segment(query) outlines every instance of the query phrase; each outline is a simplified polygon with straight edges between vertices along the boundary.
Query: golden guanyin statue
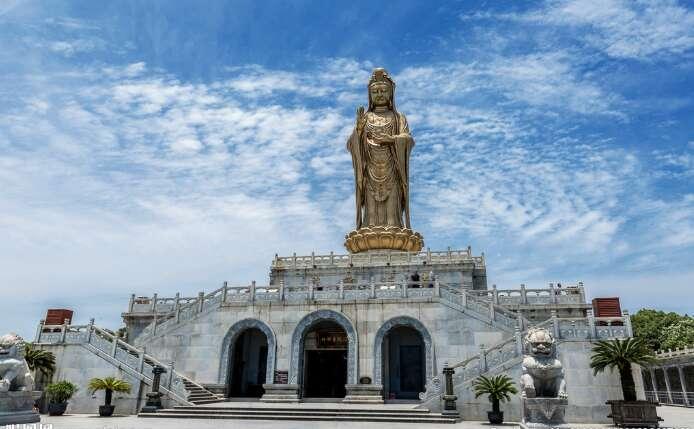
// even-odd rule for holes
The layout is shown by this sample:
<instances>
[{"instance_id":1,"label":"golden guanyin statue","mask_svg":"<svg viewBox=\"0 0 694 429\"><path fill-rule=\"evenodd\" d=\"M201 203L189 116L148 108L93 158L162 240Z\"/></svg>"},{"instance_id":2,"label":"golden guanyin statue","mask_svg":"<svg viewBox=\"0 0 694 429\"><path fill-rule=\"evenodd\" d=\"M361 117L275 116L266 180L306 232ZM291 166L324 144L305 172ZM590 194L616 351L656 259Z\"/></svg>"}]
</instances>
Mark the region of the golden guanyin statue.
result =
<instances>
[{"instance_id":1,"label":"golden guanyin statue","mask_svg":"<svg viewBox=\"0 0 694 429\"><path fill-rule=\"evenodd\" d=\"M373 71L368 87L368 110L361 106L357 110L357 115L355 127L347 143L347 148L352 156L355 178L356 214L356 229L347 235L345 245L350 252L357 252L374 249L390 249L406 251L420 251L423 245L422 235L411 230L409 203L409 157L414 144L405 116L396 110L394 101L395 83L384 69L378 68Z\"/></svg>"}]
</instances>

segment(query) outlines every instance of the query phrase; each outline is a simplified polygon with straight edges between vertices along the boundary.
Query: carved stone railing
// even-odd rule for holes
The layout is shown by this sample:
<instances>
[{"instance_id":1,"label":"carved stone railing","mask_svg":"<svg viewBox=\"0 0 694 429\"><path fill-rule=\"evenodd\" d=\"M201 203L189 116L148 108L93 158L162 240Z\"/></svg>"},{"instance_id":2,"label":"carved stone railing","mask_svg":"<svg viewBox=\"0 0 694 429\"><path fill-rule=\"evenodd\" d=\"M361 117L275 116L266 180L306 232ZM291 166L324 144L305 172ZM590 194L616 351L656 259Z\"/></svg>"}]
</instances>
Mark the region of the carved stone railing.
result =
<instances>
[{"instance_id":1,"label":"carved stone railing","mask_svg":"<svg viewBox=\"0 0 694 429\"><path fill-rule=\"evenodd\" d=\"M660 351L656 351L655 354L656 359L663 360L667 360L675 358L687 358L689 357L694 358L694 344L686 347L673 350L672 349Z\"/></svg>"},{"instance_id":2,"label":"carved stone railing","mask_svg":"<svg viewBox=\"0 0 694 429\"><path fill-rule=\"evenodd\" d=\"M517 289L498 289L495 284L489 290L471 290L470 293L476 296L488 299L496 304L509 306L520 305L573 304L585 304L585 293L583 283L581 281L576 285L555 286L551 282L548 288L528 288L523 284Z\"/></svg>"},{"instance_id":3,"label":"carved stone railing","mask_svg":"<svg viewBox=\"0 0 694 429\"><path fill-rule=\"evenodd\" d=\"M178 304L173 311L161 314L155 313L153 321L134 340L134 344L145 344L148 340L173 328L224 306L243 305L267 302L283 302L291 303L314 302L341 302L358 300L437 299L461 311L467 311L485 321L493 324L511 333L519 323L525 328L529 322L514 312L483 298L473 296L459 284L445 284L435 282L373 282L366 284L340 282L336 285L323 285L285 286L282 282L277 286L258 286L253 282L247 286L224 286L208 294L200 293L198 297L184 305Z\"/></svg>"},{"instance_id":4,"label":"carved stone railing","mask_svg":"<svg viewBox=\"0 0 694 429\"><path fill-rule=\"evenodd\" d=\"M186 383L204 390L202 386L174 370L173 363L165 364L148 354L142 349L137 348L125 342L110 332L95 326L93 318L89 325L70 325L66 323L62 325L45 325L42 320L37 329L35 343L47 345L65 345L72 344L84 346L88 350L151 386L154 377L152 369L156 366L167 368L167 374L161 382L160 389L172 399L183 405L194 405L187 399L190 393L186 388Z\"/></svg>"},{"instance_id":5,"label":"carved stone railing","mask_svg":"<svg viewBox=\"0 0 694 429\"><path fill-rule=\"evenodd\" d=\"M479 353L458 363L446 365L441 375L435 377L450 377L450 380L445 380L444 385L452 386L451 392L425 392L421 397L424 406L431 405L431 401L439 401L444 396L455 396L454 390L459 390L479 376L488 373L508 369L521 361L523 353L522 344L522 338L527 333L527 329L523 331L517 329L513 336L495 344L489 347L482 347ZM528 328L542 327L551 330L558 342L573 341L593 341L617 338L625 338L633 336L630 317L627 311L623 311L623 316L610 318L600 317L594 317L592 311L588 311L588 316L583 318L558 318L553 310L551 318ZM428 385L439 385L442 383L433 383L429 381Z\"/></svg>"},{"instance_id":6,"label":"carved stone railing","mask_svg":"<svg viewBox=\"0 0 694 429\"><path fill-rule=\"evenodd\" d=\"M433 252L429 250L420 252L382 251L373 251L350 254L336 254L318 255L314 253L304 256L293 255L288 257L281 257L276 255L272 263L272 269L299 269L323 267L357 267L380 266L387 264L392 266L405 265L440 264L463 263L471 263L478 267L483 267L485 263L484 253L478 257L472 256L471 247L464 250L452 250Z\"/></svg>"}]
</instances>

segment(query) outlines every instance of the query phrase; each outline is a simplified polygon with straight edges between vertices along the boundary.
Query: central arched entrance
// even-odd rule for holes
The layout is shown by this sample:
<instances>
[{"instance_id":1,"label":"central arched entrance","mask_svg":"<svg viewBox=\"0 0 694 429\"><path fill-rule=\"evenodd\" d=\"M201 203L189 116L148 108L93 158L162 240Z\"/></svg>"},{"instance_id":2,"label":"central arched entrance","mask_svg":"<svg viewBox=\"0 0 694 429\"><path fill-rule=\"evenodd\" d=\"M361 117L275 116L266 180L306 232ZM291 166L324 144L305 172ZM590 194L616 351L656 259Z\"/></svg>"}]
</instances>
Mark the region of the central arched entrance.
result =
<instances>
[{"instance_id":1,"label":"central arched entrance","mask_svg":"<svg viewBox=\"0 0 694 429\"><path fill-rule=\"evenodd\" d=\"M345 386L347 379L348 340L345 330L339 325L333 321L325 320L317 323L308 330L304 340L303 376L302 397L307 398L345 398Z\"/></svg>"},{"instance_id":2,"label":"central arched entrance","mask_svg":"<svg viewBox=\"0 0 694 429\"><path fill-rule=\"evenodd\" d=\"M265 334L256 328L249 328L242 332L236 339L233 349L233 356L231 356L231 364L229 382L227 389L230 397L245 398L260 398L264 392L262 386L266 381L267 371L268 342Z\"/></svg>"},{"instance_id":3,"label":"central arched entrance","mask_svg":"<svg viewBox=\"0 0 694 429\"><path fill-rule=\"evenodd\" d=\"M299 386L300 398L345 398L345 384L357 384L358 363L357 358L358 342L355 328L351 321L344 315L333 310L321 309L308 314L299 321L292 336L289 384L295 384Z\"/></svg>"}]
</instances>

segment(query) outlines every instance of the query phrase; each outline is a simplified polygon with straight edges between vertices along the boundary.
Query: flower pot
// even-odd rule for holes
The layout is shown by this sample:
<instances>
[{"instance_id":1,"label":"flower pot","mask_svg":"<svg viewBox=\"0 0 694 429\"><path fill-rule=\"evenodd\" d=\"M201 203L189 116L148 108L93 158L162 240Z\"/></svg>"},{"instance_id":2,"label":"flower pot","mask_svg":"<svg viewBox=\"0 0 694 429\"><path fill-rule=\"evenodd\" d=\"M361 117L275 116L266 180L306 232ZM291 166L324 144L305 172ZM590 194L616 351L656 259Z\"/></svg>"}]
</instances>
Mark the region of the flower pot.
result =
<instances>
[{"instance_id":1,"label":"flower pot","mask_svg":"<svg viewBox=\"0 0 694 429\"><path fill-rule=\"evenodd\" d=\"M115 407L114 405L103 405L99 406L99 415L103 417L109 417L113 414Z\"/></svg>"},{"instance_id":2,"label":"flower pot","mask_svg":"<svg viewBox=\"0 0 694 429\"><path fill-rule=\"evenodd\" d=\"M488 419L490 424L499 424L503 423L503 413L502 411L496 412L492 411L488 411Z\"/></svg>"},{"instance_id":3,"label":"flower pot","mask_svg":"<svg viewBox=\"0 0 694 429\"><path fill-rule=\"evenodd\" d=\"M48 414L51 416L60 416L64 414L67 408L68 403L67 402L64 402L60 403L49 403L48 406Z\"/></svg>"}]
</instances>

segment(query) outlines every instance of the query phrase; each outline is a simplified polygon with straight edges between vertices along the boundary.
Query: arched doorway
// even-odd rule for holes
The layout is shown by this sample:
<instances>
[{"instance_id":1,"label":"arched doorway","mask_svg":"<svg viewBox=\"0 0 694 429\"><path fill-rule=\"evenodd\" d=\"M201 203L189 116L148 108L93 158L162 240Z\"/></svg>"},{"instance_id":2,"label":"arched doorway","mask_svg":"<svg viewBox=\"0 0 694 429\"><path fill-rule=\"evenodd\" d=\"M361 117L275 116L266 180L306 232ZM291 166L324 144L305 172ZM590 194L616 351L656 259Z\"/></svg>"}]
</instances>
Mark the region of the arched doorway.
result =
<instances>
[{"instance_id":1,"label":"arched doorway","mask_svg":"<svg viewBox=\"0 0 694 429\"><path fill-rule=\"evenodd\" d=\"M260 398L264 392L262 386L266 381L267 369L268 342L264 333L256 328L250 328L243 331L236 339L233 348L233 353L230 357L230 364L227 391L229 397L246 398Z\"/></svg>"},{"instance_id":2,"label":"arched doorway","mask_svg":"<svg viewBox=\"0 0 694 429\"><path fill-rule=\"evenodd\" d=\"M344 398L347 379L348 340L345 330L339 325L333 321L325 320L314 324L305 334L303 352L303 363L302 398Z\"/></svg>"},{"instance_id":3,"label":"arched doorway","mask_svg":"<svg viewBox=\"0 0 694 429\"><path fill-rule=\"evenodd\" d=\"M225 392L227 397L260 397L263 393L261 384L268 383L272 384L275 366L276 342L274 332L267 324L259 320L250 318L238 321L230 327L222 342L218 382L226 387Z\"/></svg>"},{"instance_id":4,"label":"arched doorway","mask_svg":"<svg viewBox=\"0 0 694 429\"><path fill-rule=\"evenodd\" d=\"M397 326L388 331L383 341L383 382L385 398L391 400L415 400L419 398L419 393L425 391L426 376L425 371L425 347L421 334L413 328L408 326Z\"/></svg>"},{"instance_id":5,"label":"arched doorway","mask_svg":"<svg viewBox=\"0 0 694 429\"><path fill-rule=\"evenodd\" d=\"M376 333L374 345L374 382L383 386L384 400L415 400L420 399L419 394L425 391L426 382L434 377L436 373L433 342L428 330L419 320L406 316L399 316L386 321Z\"/></svg>"},{"instance_id":6,"label":"arched doorway","mask_svg":"<svg viewBox=\"0 0 694 429\"><path fill-rule=\"evenodd\" d=\"M289 384L299 384L301 397L306 398L317 397L340 398L345 397L345 384L356 384L358 368L357 356L358 344L356 331L351 321L341 313L332 310L322 309L309 314L300 320L296 327L292 336Z\"/></svg>"}]
</instances>

